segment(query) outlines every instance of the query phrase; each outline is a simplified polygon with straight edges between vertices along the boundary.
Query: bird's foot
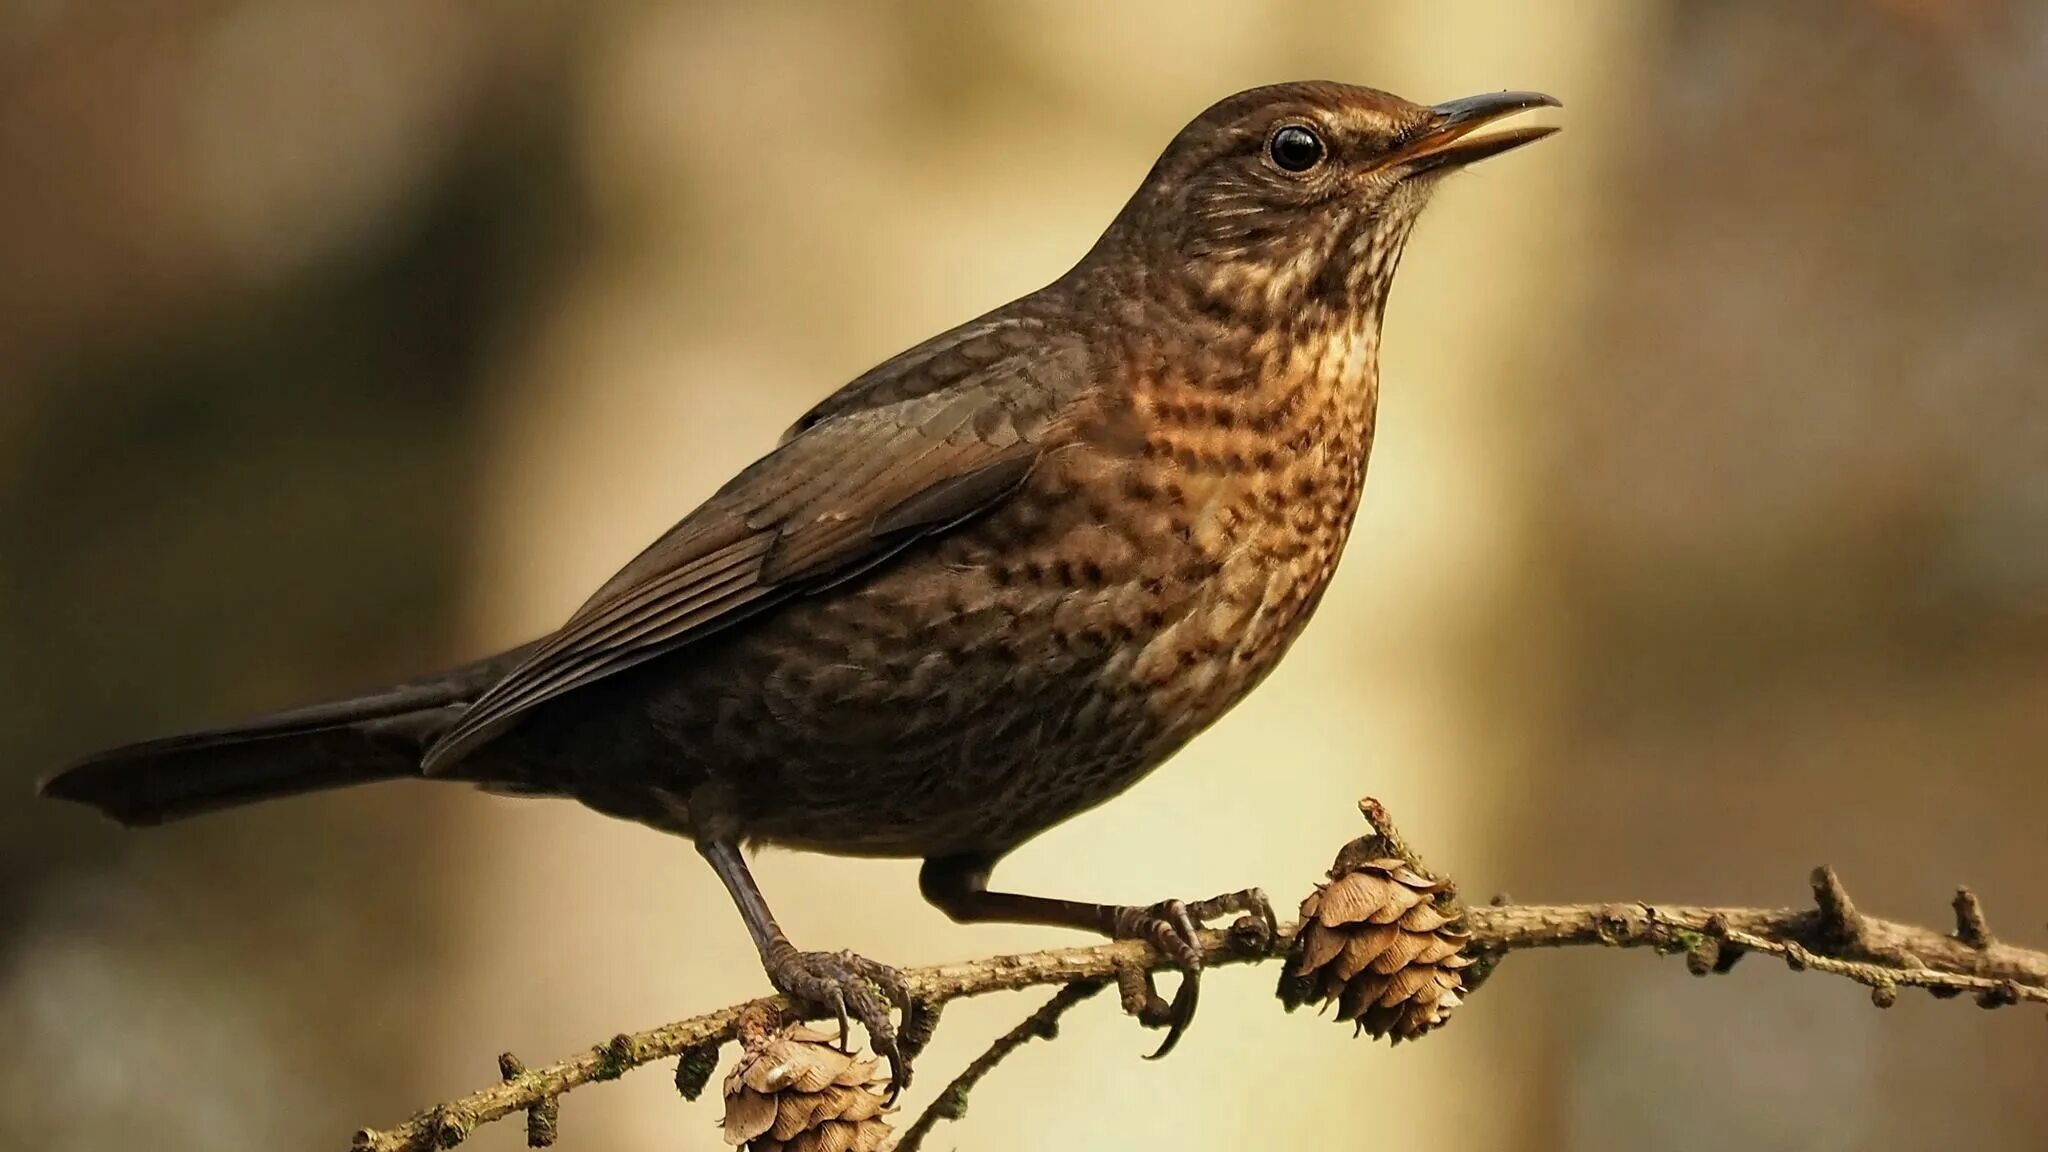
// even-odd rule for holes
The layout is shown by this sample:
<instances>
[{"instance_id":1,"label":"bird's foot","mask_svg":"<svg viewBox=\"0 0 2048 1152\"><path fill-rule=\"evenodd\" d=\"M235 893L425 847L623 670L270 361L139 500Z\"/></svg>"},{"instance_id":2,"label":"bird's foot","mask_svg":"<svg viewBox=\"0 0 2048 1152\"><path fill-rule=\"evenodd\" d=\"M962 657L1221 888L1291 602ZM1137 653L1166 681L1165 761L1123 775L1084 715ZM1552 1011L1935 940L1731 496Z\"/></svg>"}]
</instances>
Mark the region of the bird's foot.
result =
<instances>
[{"instance_id":1,"label":"bird's foot","mask_svg":"<svg viewBox=\"0 0 2048 1152\"><path fill-rule=\"evenodd\" d=\"M1262 954L1271 948L1279 927L1270 902L1260 889L1247 889L1192 903L1169 899L1149 906L1119 906L1112 910L1112 938L1147 940L1182 973L1181 983L1170 1003L1158 994L1150 970L1132 972L1119 982L1126 1009L1147 1027L1167 1027L1168 1033L1150 1060L1163 1057L1175 1047L1193 1019L1198 1001L1203 954L1197 930L1205 922L1232 913L1241 914L1231 929L1235 942L1247 953Z\"/></svg>"},{"instance_id":2,"label":"bird's foot","mask_svg":"<svg viewBox=\"0 0 2048 1152\"><path fill-rule=\"evenodd\" d=\"M899 970L867 959L852 952L800 952L785 940L771 950L763 965L772 984L780 992L808 1008L837 1016L844 1051L850 1034L849 1021L857 1022L868 1032L871 1051L888 1060L891 1072L888 1096L891 1101L909 1084L911 1054L899 1042L899 1032L890 1015L891 1006L902 1010L905 1030L911 1030L917 1007Z\"/></svg>"}]
</instances>

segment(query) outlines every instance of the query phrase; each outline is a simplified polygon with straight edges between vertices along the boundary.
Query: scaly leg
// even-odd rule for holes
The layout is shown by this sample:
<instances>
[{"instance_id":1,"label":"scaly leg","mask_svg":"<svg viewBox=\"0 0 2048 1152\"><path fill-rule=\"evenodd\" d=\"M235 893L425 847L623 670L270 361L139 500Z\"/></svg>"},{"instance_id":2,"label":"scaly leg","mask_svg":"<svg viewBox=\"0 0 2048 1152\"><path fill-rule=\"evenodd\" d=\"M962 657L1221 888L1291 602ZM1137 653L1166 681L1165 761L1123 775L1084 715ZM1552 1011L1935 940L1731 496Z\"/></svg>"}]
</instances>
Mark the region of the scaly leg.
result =
<instances>
[{"instance_id":1,"label":"scaly leg","mask_svg":"<svg viewBox=\"0 0 2048 1152\"><path fill-rule=\"evenodd\" d=\"M1148 906L1105 905L993 891L987 887L996 856L962 855L925 860L920 873L920 888L926 899L958 922L1006 922L1073 928L1097 933L1113 939L1143 939L1149 941L1183 973L1182 982L1170 1006L1161 1001L1146 981L1146 1001L1137 1016L1147 1026L1168 1027L1168 1034L1151 1058L1156 1059L1171 1051L1190 1024L1197 1006L1202 959L1197 940L1198 924L1234 912L1250 917L1267 942L1274 938L1278 924L1267 897L1257 888L1231 893L1190 904L1172 899Z\"/></svg>"},{"instance_id":2,"label":"scaly leg","mask_svg":"<svg viewBox=\"0 0 2048 1152\"><path fill-rule=\"evenodd\" d=\"M903 1009L905 1028L910 1026L915 1008L899 971L847 951L828 953L798 951L783 934L732 837L699 835L696 846L723 883L736 904L758 950L768 978L778 991L805 1005L837 1014L844 1044L850 1016L868 1031L872 1051L888 1059L891 1068L890 1099L910 1083L909 1059L898 1043L898 1033L890 1018L890 1004Z\"/></svg>"}]
</instances>

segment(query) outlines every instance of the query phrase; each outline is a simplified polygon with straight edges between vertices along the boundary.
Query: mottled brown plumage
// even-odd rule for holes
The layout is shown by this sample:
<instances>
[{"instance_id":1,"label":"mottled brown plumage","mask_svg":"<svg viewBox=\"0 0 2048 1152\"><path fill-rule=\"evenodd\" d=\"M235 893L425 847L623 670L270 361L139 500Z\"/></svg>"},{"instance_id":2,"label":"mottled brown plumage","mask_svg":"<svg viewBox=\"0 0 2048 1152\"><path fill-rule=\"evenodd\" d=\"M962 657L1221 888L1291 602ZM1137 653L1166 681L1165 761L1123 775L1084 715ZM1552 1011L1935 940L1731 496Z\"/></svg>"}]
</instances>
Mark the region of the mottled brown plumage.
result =
<instances>
[{"instance_id":1,"label":"mottled brown plumage","mask_svg":"<svg viewBox=\"0 0 2048 1152\"><path fill-rule=\"evenodd\" d=\"M894 1056L889 1016L869 986L901 993L891 971L853 956L797 953L777 928L736 849L745 840L843 854L923 857L926 895L958 919L1019 919L1149 938L1193 968L1188 939L1201 914L1269 911L1254 892L1196 906L1104 907L986 891L994 861L1032 835L1126 789L1226 711L1275 666L1321 599L1350 530L1373 438L1380 311L1409 230L1441 173L1547 134L1543 128L1467 135L1497 117L1554 100L1508 93L1424 108L1366 88L1296 83L1244 92L1216 104L1179 134L1094 248L1055 283L882 363L811 410L782 441L607 583L559 632L523 649L425 683L234 729L113 751L56 776L47 789L137 823L353 780L418 775L472 781L499 791L575 797L593 808L690 836L732 890L778 988L855 1014ZM1193 1007L1193 971L1177 1004L1154 1013L1180 1031Z\"/></svg>"}]
</instances>

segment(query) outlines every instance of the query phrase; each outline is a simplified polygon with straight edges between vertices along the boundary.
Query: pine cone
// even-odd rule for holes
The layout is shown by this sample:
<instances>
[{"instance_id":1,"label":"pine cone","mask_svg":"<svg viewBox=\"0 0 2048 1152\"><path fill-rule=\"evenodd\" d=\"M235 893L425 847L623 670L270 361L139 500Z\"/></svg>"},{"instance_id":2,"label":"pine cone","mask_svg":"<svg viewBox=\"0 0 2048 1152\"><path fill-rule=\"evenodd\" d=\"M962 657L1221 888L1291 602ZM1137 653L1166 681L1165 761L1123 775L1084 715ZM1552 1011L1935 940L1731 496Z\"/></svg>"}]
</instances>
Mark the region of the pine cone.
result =
<instances>
[{"instance_id":1,"label":"pine cone","mask_svg":"<svg viewBox=\"0 0 2048 1152\"><path fill-rule=\"evenodd\" d=\"M749 1152L876 1152L886 1144L892 1130L885 1120L887 1077L878 1073L878 1059L858 1058L838 1050L831 1035L797 1024L749 1042L725 1081L725 1139L730 1146L745 1144Z\"/></svg>"},{"instance_id":2,"label":"pine cone","mask_svg":"<svg viewBox=\"0 0 2048 1152\"><path fill-rule=\"evenodd\" d=\"M1473 961L1461 952L1470 935L1459 928L1461 913L1445 882L1424 874L1410 862L1387 853L1388 845L1369 837L1346 848L1327 883L1319 885L1301 904L1302 922L1279 993L1290 1010L1305 1003L1338 1004L1338 1017L1374 1038L1414 1039L1444 1022L1466 988L1462 970Z\"/></svg>"}]
</instances>

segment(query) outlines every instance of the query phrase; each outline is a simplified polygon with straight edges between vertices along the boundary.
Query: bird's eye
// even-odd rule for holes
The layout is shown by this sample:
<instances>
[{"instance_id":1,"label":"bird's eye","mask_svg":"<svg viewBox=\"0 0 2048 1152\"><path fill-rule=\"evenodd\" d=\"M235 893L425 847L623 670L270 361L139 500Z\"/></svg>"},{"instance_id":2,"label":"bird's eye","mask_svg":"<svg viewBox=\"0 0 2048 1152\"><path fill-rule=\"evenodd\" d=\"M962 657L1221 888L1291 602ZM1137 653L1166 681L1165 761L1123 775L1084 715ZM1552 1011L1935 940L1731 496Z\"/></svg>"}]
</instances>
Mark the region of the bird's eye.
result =
<instances>
[{"instance_id":1,"label":"bird's eye","mask_svg":"<svg viewBox=\"0 0 2048 1152\"><path fill-rule=\"evenodd\" d=\"M1322 161L1326 153L1325 144L1318 134L1308 127L1290 124L1281 127L1273 133L1268 142L1267 151L1273 163L1284 171L1298 174L1310 170Z\"/></svg>"}]
</instances>

